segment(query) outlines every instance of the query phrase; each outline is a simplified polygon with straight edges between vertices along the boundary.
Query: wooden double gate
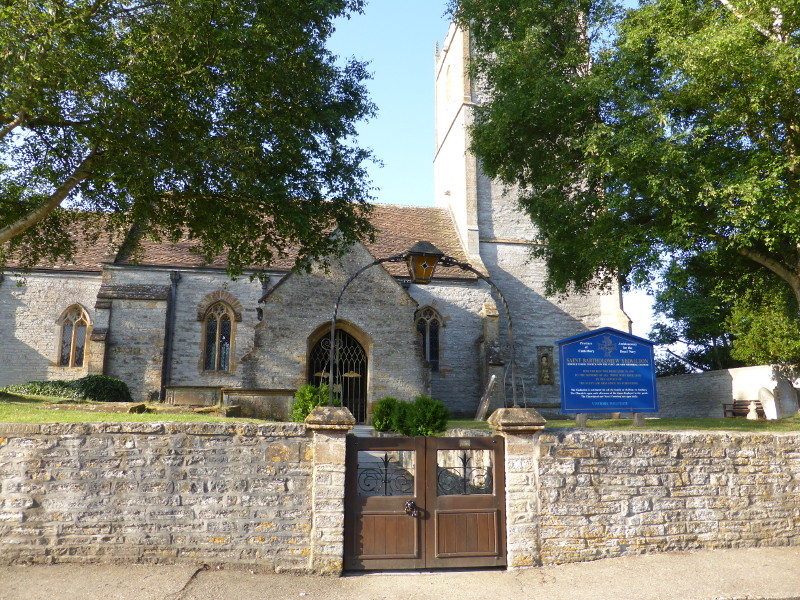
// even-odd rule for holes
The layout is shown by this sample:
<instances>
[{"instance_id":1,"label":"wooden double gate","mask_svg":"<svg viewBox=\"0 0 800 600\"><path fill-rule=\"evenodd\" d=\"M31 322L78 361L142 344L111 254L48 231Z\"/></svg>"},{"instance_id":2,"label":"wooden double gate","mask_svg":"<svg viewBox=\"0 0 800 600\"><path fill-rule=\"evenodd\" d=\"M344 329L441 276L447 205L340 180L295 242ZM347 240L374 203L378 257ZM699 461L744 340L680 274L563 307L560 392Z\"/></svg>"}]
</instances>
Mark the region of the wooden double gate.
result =
<instances>
[{"instance_id":1,"label":"wooden double gate","mask_svg":"<svg viewBox=\"0 0 800 600\"><path fill-rule=\"evenodd\" d=\"M348 570L373 570L505 566L504 439L499 437L453 438L420 437L414 438L364 438L350 435L347 440L344 567Z\"/></svg>"}]
</instances>

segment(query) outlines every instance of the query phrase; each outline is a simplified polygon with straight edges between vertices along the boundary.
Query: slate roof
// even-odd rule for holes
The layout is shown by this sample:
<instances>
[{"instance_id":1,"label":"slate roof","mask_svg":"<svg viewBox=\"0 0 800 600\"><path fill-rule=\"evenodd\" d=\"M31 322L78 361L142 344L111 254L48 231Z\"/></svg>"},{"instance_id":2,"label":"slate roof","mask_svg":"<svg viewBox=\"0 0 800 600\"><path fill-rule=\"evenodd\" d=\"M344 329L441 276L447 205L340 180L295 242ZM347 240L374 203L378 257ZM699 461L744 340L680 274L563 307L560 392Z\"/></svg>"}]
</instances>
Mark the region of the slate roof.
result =
<instances>
[{"instance_id":1,"label":"slate roof","mask_svg":"<svg viewBox=\"0 0 800 600\"><path fill-rule=\"evenodd\" d=\"M375 258L381 258L401 253L412 247L417 241L424 240L431 242L447 255L466 263L467 258L461 244L453 221L448 211L439 208L390 205L374 205L371 221L378 231L375 242L364 245ZM197 243L186 238L174 244L169 242L158 243L142 238L138 250L130 256L117 250L121 240L111 241L107 235L102 235L95 245L79 245L71 262L38 265L34 268L49 270L101 272L104 263L172 268L211 268L226 269L225 256L220 256L210 263L205 263L202 257L192 252L192 248ZM436 269L436 278L474 279L474 275L457 268L441 268ZM270 271L288 272L294 264L294 253L290 251L288 257L278 258L266 268ZM385 267L393 275L399 277L407 276L406 266L401 263L385 263ZM19 266L13 262L9 262L8 267Z\"/></svg>"}]
</instances>

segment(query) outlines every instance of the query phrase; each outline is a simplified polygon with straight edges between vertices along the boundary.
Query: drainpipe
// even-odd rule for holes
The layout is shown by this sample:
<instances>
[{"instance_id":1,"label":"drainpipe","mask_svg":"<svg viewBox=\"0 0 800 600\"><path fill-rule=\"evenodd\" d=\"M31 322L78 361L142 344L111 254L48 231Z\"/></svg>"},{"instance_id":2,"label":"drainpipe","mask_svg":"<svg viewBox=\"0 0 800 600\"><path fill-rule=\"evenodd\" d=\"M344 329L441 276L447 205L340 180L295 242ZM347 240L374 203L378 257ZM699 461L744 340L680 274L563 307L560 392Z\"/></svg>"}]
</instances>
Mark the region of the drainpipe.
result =
<instances>
[{"instance_id":1,"label":"drainpipe","mask_svg":"<svg viewBox=\"0 0 800 600\"><path fill-rule=\"evenodd\" d=\"M166 398L166 389L171 383L172 361L176 314L177 296L177 287L181 277L180 272L174 271L170 273L171 287L166 309L164 344L164 348L162 365L161 386L159 396L160 401L164 402Z\"/></svg>"}]
</instances>

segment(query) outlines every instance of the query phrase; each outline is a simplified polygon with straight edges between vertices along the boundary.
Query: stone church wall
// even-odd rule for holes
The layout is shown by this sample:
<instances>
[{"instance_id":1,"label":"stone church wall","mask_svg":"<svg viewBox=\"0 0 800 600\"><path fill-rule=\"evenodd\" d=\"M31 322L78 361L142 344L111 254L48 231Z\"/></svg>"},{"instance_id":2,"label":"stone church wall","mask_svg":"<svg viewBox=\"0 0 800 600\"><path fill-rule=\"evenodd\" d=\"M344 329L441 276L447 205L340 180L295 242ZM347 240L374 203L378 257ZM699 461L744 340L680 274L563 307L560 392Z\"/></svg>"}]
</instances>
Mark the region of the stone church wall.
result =
<instances>
[{"instance_id":1,"label":"stone church wall","mask_svg":"<svg viewBox=\"0 0 800 600\"><path fill-rule=\"evenodd\" d=\"M263 320L256 329L255 349L247 359L245 387L272 389L295 389L307 381L307 354L322 333L328 331L335 301L345 282L357 269L374 261L360 245L343 258L341 263L334 263L329 273L316 270L309 274L292 272L271 290L263 305ZM340 304L337 327L353 335L365 349L368 359L367 401L371 403L385 396L410 399L427 390L420 345L413 323L416 303L381 266L375 266L361 274L347 289Z\"/></svg>"},{"instance_id":2,"label":"stone church wall","mask_svg":"<svg viewBox=\"0 0 800 600\"><path fill-rule=\"evenodd\" d=\"M104 284L109 296L101 306L107 306L108 328L104 374L126 381L134 400L157 400L160 392L168 292L170 283L169 272L152 269L127 268L107 268Z\"/></svg>"},{"instance_id":3,"label":"stone church wall","mask_svg":"<svg viewBox=\"0 0 800 600\"><path fill-rule=\"evenodd\" d=\"M431 396L445 403L454 415L474 417L482 392L482 388L479 344L483 335L483 324L479 312L484 303L489 297L488 286L481 282L440 282L424 286L411 285L408 293L418 302L420 308L430 306L442 316L443 326L440 332L440 354L439 371L430 373Z\"/></svg>"},{"instance_id":4,"label":"stone church wall","mask_svg":"<svg viewBox=\"0 0 800 600\"><path fill-rule=\"evenodd\" d=\"M556 341L605 326L629 332L629 320L622 310L618 290L561 298L545 297L546 266L543 261L530 258L531 245L540 242L535 226L519 207L516 193L484 175L476 158L469 151L470 140L468 131L473 107L489 98L491 92L470 77L465 67L471 52L469 36L452 24L436 61L436 132L437 150L434 162L435 206L448 208L474 267L483 267L508 301L513 324L518 381L518 398L541 409L549 415L560 411ZM547 354L551 372L548 377L542 377L540 366L543 354ZM501 331L506 332L505 317L501 309ZM504 332L500 343L507 343Z\"/></svg>"},{"instance_id":5,"label":"stone church wall","mask_svg":"<svg viewBox=\"0 0 800 600\"><path fill-rule=\"evenodd\" d=\"M54 379L75 379L88 375L88 366L78 368L58 367L60 328L57 321L68 307L78 303L87 311L92 327L96 322L95 299L101 283L101 274L86 274L63 272L30 272L19 278L12 273L4 275L0 285L0 337L5 341L0 347L0 386L23 383L30 381ZM91 341L87 341L87 357L91 349Z\"/></svg>"},{"instance_id":6,"label":"stone church wall","mask_svg":"<svg viewBox=\"0 0 800 600\"><path fill-rule=\"evenodd\" d=\"M189 272L183 271L178 286L175 329L171 385L182 386L242 387L243 375L242 358L253 349L255 328L258 323L257 314L258 301L263 292L261 283L257 280L251 281L246 274L234 281L222 272ZM202 340L203 336L203 323L199 318L198 311L205 298L218 297L229 302L236 301L241 304L241 321L235 322L231 354L230 372L226 373L204 372Z\"/></svg>"}]
</instances>

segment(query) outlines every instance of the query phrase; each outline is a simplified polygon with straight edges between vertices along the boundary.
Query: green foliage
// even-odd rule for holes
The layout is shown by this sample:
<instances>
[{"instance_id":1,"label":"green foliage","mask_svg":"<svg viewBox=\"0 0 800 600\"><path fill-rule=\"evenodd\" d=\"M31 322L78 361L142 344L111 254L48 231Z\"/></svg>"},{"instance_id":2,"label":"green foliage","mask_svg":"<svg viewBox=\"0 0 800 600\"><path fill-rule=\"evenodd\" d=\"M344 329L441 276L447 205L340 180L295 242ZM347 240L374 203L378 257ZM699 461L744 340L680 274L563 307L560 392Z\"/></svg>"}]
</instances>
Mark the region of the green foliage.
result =
<instances>
[{"instance_id":1,"label":"green foliage","mask_svg":"<svg viewBox=\"0 0 800 600\"><path fill-rule=\"evenodd\" d=\"M428 396L422 395L416 397L415 402L404 402L391 398L385 398L382 408L381 425L388 421L387 429L375 429L381 431L391 430L406 436L431 436L446 430L450 415L448 410L442 402L435 400ZM373 413L373 427L375 422L375 413Z\"/></svg>"},{"instance_id":2,"label":"green foliage","mask_svg":"<svg viewBox=\"0 0 800 600\"><path fill-rule=\"evenodd\" d=\"M375 430L381 432L389 431L392 426L392 416L395 405L399 403L398 399L391 397L384 397L377 401L374 406L372 416L372 425Z\"/></svg>"},{"instance_id":3,"label":"green foliage","mask_svg":"<svg viewBox=\"0 0 800 600\"><path fill-rule=\"evenodd\" d=\"M655 291L654 313L663 319L654 325L649 338L658 344L666 346L681 344L683 364L673 356L657 362L657 375L689 373L698 370L704 371L745 366L742 362L732 358L731 351L734 340L726 321L742 281L748 281L758 268L737 256L713 251L707 251L673 260L664 271Z\"/></svg>"},{"instance_id":4,"label":"green foliage","mask_svg":"<svg viewBox=\"0 0 800 600\"><path fill-rule=\"evenodd\" d=\"M98 402L128 402L132 400L127 384L119 379L101 375L90 375L79 379L68 381L61 380L49 381L38 381L4 387L1 391L11 393L40 396L47 396L79 400L88 400Z\"/></svg>"},{"instance_id":5,"label":"green foliage","mask_svg":"<svg viewBox=\"0 0 800 600\"><path fill-rule=\"evenodd\" d=\"M800 320L796 301L789 291L782 288L775 290L773 294L765 296L762 289L754 288L736 301L727 322L736 338L732 356L749 364L775 363L785 365L797 365L800 361Z\"/></svg>"},{"instance_id":6,"label":"green foliage","mask_svg":"<svg viewBox=\"0 0 800 600\"><path fill-rule=\"evenodd\" d=\"M327 384L323 384L319 386L315 386L311 384L304 384L296 391L290 414L290 421L295 422L302 423L315 407L327 405L329 398L329 388ZM340 400L334 396L334 406L340 406Z\"/></svg>"},{"instance_id":7,"label":"green foliage","mask_svg":"<svg viewBox=\"0 0 800 600\"><path fill-rule=\"evenodd\" d=\"M83 398L89 400L97 402L130 402L132 399L128 386L125 382L112 377L101 375L89 375L74 382L75 386Z\"/></svg>"},{"instance_id":8,"label":"green foliage","mask_svg":"<svg viewBox=\"0 0 800 600\"><path fill-rule=\"evenodd\" d=\"M413 435L430 436L445 431L450 415L448 410L443 403L425 395L419 395L411 406L412 419L414 431Z\"/></svg>"},{"instance_id":9,"label":"green foliage","mask_svg":"<svg viewBox=\"0 0 800 600\"><path fill-rule=\"evenodd\" d=\"M40 1L0 5L0 248L27 264L66 255L75 249L74 231L88 238L138 225L127 241L132 249L140 235L176 240L187 234L197 252L208 260L225 252L232 274L252 265L268 264L287 248L296 248L299 266L372 235L367 218L371 198L364 164L372 155L352 142L357 123L375 113L363 83L369 77L364 62L339 60L325 47L338 19L363 10L364 0L337 0L253 2L242 0L180 0L131 3L120 0ZM54 210L63 203L80 211ZM339 237L327 235L335 227L343 234Z\"/></svg>"},{"instance_id":10,"label":"green foliage","mask_svg":"<svg viewBox=\"0 0 800 600\"><path fill-rule=\"evenodd\" d=\"M412 436L416 435L416 429L412 420L413 414L411 403L407 402L397 402L394 406L391 415L391 430L406 436Z\"/></svg>"},{"instance_id":11,"label":"green foliage","mask_svg":"<svg viewBox=\"0 0 800 600\"><path fill-rule=\"evenodd\" d=\"M687 346L681 357L696 369L709 370L770 363L786 365L800 363L800 319L796 301L790 289L778 277L740 257L719 251L708 250L671 263L657 289L654 311L666 319L666 323L656 324L650 336L656 343L668 345L680 342ZM657 361L658 374L677 374L690 371L673 361Z\"/></svg>"},{"instance_id":12,"label":"green foliage","mask_svg":"<svg viewBox=\"0 0 800 600\"><path fill-rule=\"evenodd\" d=\"M82 394L73 381L55 380L53 381L35 381L22 384L12 385L4 387L0 391L17 394L40 396L47 396L72 399L82 399Z\"/></svg>"},{"instance_id":13,"label":"green foliage","mask_svg":"<svg viewBox=\"0 0 800 600\"><path fill-rule=\"evenodd\" d=\"M599 283L641 283L659 272L664 257L698 253L709 248L740 255L779 276L800 301L800 138L800 113L796 110L800 85L800 13L787 0L753 0L740 12L730 3L713 0L651 0L629 10L616 0L587 3L579 0L453 0L452 9L458 22L469 27L478 57L470 63L475 81L485 81L492 92L475 114L471 145L488 175L523 190L520 201L546 242L532 251L548 262L548 287L551 292L585 289Z\"/></svg>"},{"instance_id":14,"label":"green foliage","mask_svg":"<svg viewBox=\"0 0 800 600\"><path fill-rule=\"evenodd\" d=\"M661 377L686 374L695 372L685 361L674 356L668 355L664 356L656 355L655 364L656 376Z\"/></svg>"}]
</instances>

